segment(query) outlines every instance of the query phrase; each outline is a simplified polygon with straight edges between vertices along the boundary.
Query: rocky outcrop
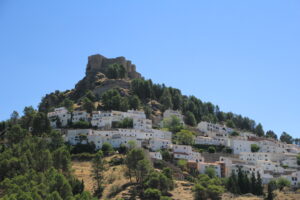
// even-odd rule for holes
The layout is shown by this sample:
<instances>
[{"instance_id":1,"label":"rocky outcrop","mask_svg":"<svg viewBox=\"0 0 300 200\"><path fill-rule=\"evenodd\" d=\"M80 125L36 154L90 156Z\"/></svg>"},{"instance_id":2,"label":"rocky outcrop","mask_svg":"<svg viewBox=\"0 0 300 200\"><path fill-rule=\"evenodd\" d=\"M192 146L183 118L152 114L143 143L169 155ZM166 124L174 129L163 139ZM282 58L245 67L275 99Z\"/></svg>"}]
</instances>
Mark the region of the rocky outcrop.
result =
<instances>
[{"instance_id":1,"label":"rocky outcrop","mask_svg":"<svg viewBox=\"0 0 300 200\"><path fill-rule=\"evenodd\" d=\"M108 67L113 64L119 64L123 66L125 68L126 72L126 77L130 78L131 79L137 78L141 78L141 74L137 72L136 71L136 67L135 65L131 63L131 61L125 59L125 57L109 58L107 58L99 54L97 54L88 57L88 62L86 70L86 76L89 76L97 73L98 72L102 72L100 73L106 74Z\"/></svg>"},{"instance_id":2,"label":"rocky outcrop","mask_svg":"<svg viewBox=\"0 0 300 200\"><path fill-rule=\"evenodd\" d=\"M107 58L99 54L88 56L88 63L86 69L86 76L82 80L77 83L73 92L73 98L78 98L82 96L88 90L92 90L96 94L100 95L104 92L112 88L116 88L118 87L122 88L129 89L130 85L130 79L142 78L141 74L136 71L136 66L124 57L111 58ZM106 75L109 67L114 64L122 65L126 71L125 75L126 79L107 79Z\"/></svg>"}]
</instances>

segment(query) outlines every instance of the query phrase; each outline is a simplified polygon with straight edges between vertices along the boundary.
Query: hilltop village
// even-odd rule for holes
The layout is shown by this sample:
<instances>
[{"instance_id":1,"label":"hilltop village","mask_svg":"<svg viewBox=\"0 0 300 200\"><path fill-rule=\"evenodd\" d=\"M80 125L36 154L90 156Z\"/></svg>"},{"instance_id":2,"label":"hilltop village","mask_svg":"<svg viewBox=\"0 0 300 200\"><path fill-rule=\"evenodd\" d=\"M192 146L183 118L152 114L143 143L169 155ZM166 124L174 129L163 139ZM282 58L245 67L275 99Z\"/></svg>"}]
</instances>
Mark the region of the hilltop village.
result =
<instances>
[{"instance_id":1,"label":"hilltop village","mask_svg":"<svg viewBox=\"0 0 300 200\"><path fill-rule=\"evenodd\" d=\"M94 111L90 114L84 110L77 110L70 113L65 107L60 107L47 114L52 127L60 131L63 135L65 141L72 145L85 144L92 144L96 149L100 149L104 143L109 143L115 148L133 145L144 148L148 153L152 160L163 160L164 156L162 152L168 151L175 160L185 160L187 164L188 169L196 171L203 174L207 168L213 168L218 177L229 177L233 172L237 172L240 167L246 174L260 174L263 184L267 184L273 179L284 177L290 181L293 186L297 186L300 182L300 175L299 166L297 162L297 156L300 152L300 147L295 144L287 144L271 138L259 137L253 133L249 132L242 132L229 128L224 125L210 123L202 120L193 130L192 142L188 145L177 144L173 133L164 128L166 123L173 120L178 122L184 127L188 126L184 124L184 116L178 111L168 109L164 111L161 120L153 124L152 120L148 119L143 111L137 110L128 110L127 112L115 111ZM216 149L222 149L222 152L217 152Z\"/></svg>"}]
</instances>

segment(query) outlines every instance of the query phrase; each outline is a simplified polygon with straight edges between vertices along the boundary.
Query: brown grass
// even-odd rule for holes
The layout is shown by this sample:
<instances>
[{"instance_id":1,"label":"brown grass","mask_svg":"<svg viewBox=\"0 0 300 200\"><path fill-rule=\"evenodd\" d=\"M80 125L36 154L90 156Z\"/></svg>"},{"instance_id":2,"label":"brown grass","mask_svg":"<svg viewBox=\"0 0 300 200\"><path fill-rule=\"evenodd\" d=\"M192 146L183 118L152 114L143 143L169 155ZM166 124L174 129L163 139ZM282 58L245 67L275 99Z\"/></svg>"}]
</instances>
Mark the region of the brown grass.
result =
<instances>
[{"instance_id":1,"label":"brown grass","mask_svg":"<svg viewBox=\"0 0 300 200\"><path fill-rule=\"evenodd\" d=\"M175 181L175 186L174 190L170 192L173 196L172 195L172 199L177 200L193 200L193 194L192 189L193 185L186 181Z\"/></svg>"},{"instance_id":2,"label":"brown grass","mask_svg":"<svg viewBox=\"0 0 300 200\"><path fill-rule=\"evenodd\" d=\"M110 193L114 191L119 191L122 186L129 183L129 179L124 176L124 172L126 168L125 165L109 166L108 162L112 159L116 157L123 157L123 155L113 155L105 158L106 163L105 165L104 180L104 184L105 188L103 192L103 195L102 199L113 199L128 198L131 194L131 190L133 190L135 186L129 186L124 190L116 194L116 196L109 198ZM72 167L74 171L75 176L80 180L84 180L85 190L88 191L93 192L95 184L95 182L92 177L92 166L91 161L72 161ZM193 185L186 181L176 181L174 190L170 192L173 200L193 200L193 194L192 189ZM274 200L300 200L300 191L295 193L293 192L285 191L283 192L275 191L276 196ZM228 193L222 194L222 200L263 200L263 198L254 196L250 194L246 195L238 196Z\"/></svg>"},{"instance_id":3,"label":"brown grass","mask_svg":"<svg viewBox=\"0 0 300 200\"><path fill-rule=\"evenodd\" d=\"M84 182L85 190L88 191L93 192L94 190L95 181L93 180L92 175L92 166L90 161L72 161L72 167L74 171L75 176L80 180L83 180Z\"/></svg>"},{"instance_id":4,"label":"brown grass","mask_svg":"<svg viewBox=\"0 0 300 200\"><path fill-rule=\"evenodd\" d=\"M118 157L122 157L122 155L114 155L105 158L105 163L106 161L105 167L104 178L103 183L105 187L104 191L103 192L103 199L108 199L108 197L112 191L117 190L117 189L122 187L124 184L129 183L129 179L127 179L124 175L125 165L111 166L109 166L108 162L112 159ZM72 161L72 167L74 171L75 176L80 180L84 180L85 190L88 191L93 192L95 187L96 182L93 180L92 175L92 165L91 161Z\"/></svg>"}]
</instances>

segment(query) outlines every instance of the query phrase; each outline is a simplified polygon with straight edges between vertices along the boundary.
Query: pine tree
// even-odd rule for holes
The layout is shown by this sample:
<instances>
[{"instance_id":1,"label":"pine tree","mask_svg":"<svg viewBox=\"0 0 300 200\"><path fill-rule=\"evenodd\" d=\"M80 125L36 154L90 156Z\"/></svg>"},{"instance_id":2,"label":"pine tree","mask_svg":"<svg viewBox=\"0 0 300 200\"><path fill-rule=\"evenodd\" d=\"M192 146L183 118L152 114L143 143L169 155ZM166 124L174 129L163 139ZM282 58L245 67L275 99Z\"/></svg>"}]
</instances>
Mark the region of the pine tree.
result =
<instances>
[{"instance_id":1,"label":"pine tree","mask_svg":"<svg viewBox=\"0 0 300 200\"><path fill-rule=\"evenodd\" d=\"M95 190L96 195L99 197L103 196L102 195L103 188L102 184L104 167L103 159L103 155L102 151L99 151L95 156L92 162L93 169L92 174L93 178L95 179L97 184L97 188Z\"/></svg>"},{"instance_id":2,"label":"pine tree","mask_svg":"<svg viewBox=\"0 0 300 200\"><path fill-rule=\"evenodd\" d=\"M263 195L263 186L261 176L259 172L257 172L256 187L256 195Z\"/></svg>"},{"instance_id":3,"label":"pine tree","mask_svg":"<svg viewBox=\"0 0 300 200\"><path fill-rule=\"evenodd\" d=\"M256 194L256 181L257 183L256 179L255 174L256 173L252 172L251 179L251 192L252 194Z\"/></svg>"}]
</instances>

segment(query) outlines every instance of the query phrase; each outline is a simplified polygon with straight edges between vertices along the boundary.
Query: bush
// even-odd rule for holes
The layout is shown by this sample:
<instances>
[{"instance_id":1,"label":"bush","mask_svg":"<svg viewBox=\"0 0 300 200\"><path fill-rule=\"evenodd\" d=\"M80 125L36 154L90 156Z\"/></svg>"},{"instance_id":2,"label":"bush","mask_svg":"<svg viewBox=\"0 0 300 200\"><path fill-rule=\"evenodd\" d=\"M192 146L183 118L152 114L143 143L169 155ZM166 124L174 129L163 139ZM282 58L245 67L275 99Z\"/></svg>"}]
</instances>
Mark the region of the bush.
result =
<instances>
[{"instance_id":1,"label":"bush","mask_svg":"<svg viewBox=\"0 0 300 200\"><path fill-rule=\"evenodd\" d=\"M112 123L112 127L115 128L133 128L133 119L131 118L125 118L121 121L115 121Z\"/></svg>"},{"instance_id":2,"label":"bush","mask_svg":"<svg viewBox=\"0 0 300 200\"><path fill-rule=\"evenodd\" d=\"M252 153L257 152L258 152L260 148L257 144L251 144L251 152L254 152Z\"/></svg>"},{"instance_id":3,"label":"bush","mask_svg":"<svg viewBox=\"0 0 300 200\"><path fill-rule=\"evenodd\" d=\"M158 160L154 160L153 164L154 168L161 169L163 169L165 166L166 165L162 162L164 161Z\"/></svg>"},{"instance_id":4,"label":"bush","mask_svg":"<svg viewBox=\"0 0 300 200\"><path fill-rule=\"evenodd\" d=\"M235 131L234 130L231 134L231 136L239 136L239 133Z\"/></svg>"},{"instance_id":5,"label":"bush","mask_svg":"<svg viewBox=\"0 0 300 200\"><path fill-rule=\"evenodd\" d=\"M281 177L277 179L276 183L277 187L281 190L280 191L285 187L289 187L291 184L291 183L288 179Z\"/></svg>"},{"instance_id":6,"label":"bush","mask_svg":"<svg viewBox=\"0 0 300 200\"><path fill-rule=\"evenodd\" d=\"M212 146L211 145L208 149L208 152L211 153L215 153L216 152L216 148Z\"/></svg>"},{"instance_id":7,"label":"bush","mask_svg":"<svg viewBox=\"0 0 300 200\"><path fill-rule=\"evenodd\" d=\"M180 169L181 167L181 170L185 170L187 167L187 161L185 160L179 160L177 161L177 165Z\"/></svg>"},{"instance_id":8,"label":"bush","mask_svg":"<svg viewBox=\"0 0 300 200\"><path fill-rule=\"evenodd\" d=\"M103 144L101 149L104 155L105 156L109 156L112 152L113 154L114 150L111 144L106 142L104 143Z\"/></svg>"},{"instance_id":9,"label":"bush","mask_svg":"<svg viewBox=\"0 0 300 200\"><path fill-rule=\"evenodd\" d=\"M149 188L145 190L144 195L144 199L147 200L159 200L161 196L161 192L157 189L156 189Z\"/></svg>"},{"instance_id":10,"label":"bush","mask_svg":"<svg viewBox=\"0 0 300 200\"><path fill-rule=\"evenodd\" d=\"M72 128L79 129L84 129L92 127L91 126L89 122L85 121L78 121L72 124Z\"/></svg>"}]
</instances>

